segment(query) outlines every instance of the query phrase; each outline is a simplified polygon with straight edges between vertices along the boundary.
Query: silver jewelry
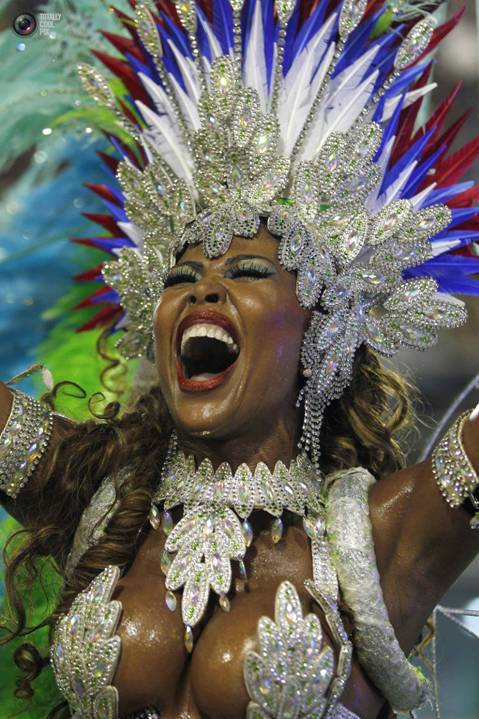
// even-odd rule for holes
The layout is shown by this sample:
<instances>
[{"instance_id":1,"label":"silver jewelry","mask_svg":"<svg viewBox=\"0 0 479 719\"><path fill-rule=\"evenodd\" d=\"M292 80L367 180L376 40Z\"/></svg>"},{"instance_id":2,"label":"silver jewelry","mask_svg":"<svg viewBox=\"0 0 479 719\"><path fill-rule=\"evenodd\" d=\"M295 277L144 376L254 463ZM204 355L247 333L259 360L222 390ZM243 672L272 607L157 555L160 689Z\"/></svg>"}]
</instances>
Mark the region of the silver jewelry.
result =
<instances>
[{"instance_id":1,"label":"silver jewelry","mask_svg":"<svg viewBox=\"0 0 479 719\"><path fill-rule=\"evenodd\" d=\"M53 425L53 415L47 406L17 390L12 390L13 398L11 410L6 424L0 435L0 488L9 496L15 499L21 490L27 483L48 447Z\"/></svg>"},{"instance_id":2,"label":"silver jewelry","mask_svg":"<svg viewBox=\"0 0 479 719\"><path fill-rule=\"evenodd\" d=\"M175 591L183 588L181 607L185 631L185 645L190 652L193 647L193 627L203 618L212 589L220 598L220 606L228 612L229 606L227 597L232 581L232 561L239 561L240 573L245 574L243 559L253 535L248 518L254 509L262 509L274 517L271 530L273 542L280 541L283 532L282 513L286 509L307 519L313 548L313 562L317 568L325 566L324 542L313 530L324 508L320 497L322 479L305 456L298 456L288 468L278 461L272 473L264 463L259 463L253 473L246 464L240 465L234 474L228 464L223 463L215 472L210 461L205 459L196 470L194 459L178 452L176 435L173 434L162 472L162 480L153 500L150 520L155 530L161 526L167 536L161 566L166 575L166 605L174 611L176 607ZM184 516L175 527L169 510L178 505L184 505ZM159 513L156 504L163 504L163 514Z\"/></svg>"},{"instance_id":3,"label":"silver jewelry","mask_svg":"<svg viewBox=\"0 0 479 719\"><path fill-rule=\"evenodd\" d=\"M421 192L403 198L401 191L415 168L413 160L404 168L397 184L383 188L391 148L383 134L400 95L392 91L401 71L417 59L430 43L436 21L428 14L412 28L392 57L393 73L379 82L372 47L354 60L353 68L337 70L350 35L365 19L367 0L347 0L311 33L303 53L287 69L283 62L289 21L296 5L292 0L275 3L279 23L272 77L264 76L264 46L260 2L251 9L250 26L243 43L240 18L243 2L233 0L230 26L233 47L226 51L201 12L189 1L177 5L184 32L184 46L190 45L193 59L172 42L181 82L164 59L164 40L149 10L139 3L135 19L137 32L160 76L161 84L140 70L139 77L151 103L135 102L144 123L132 135L140 135L147 166L137 167L129 157L119 163L117 174L125 219L122 225L129 239L102 271L106 284L116 291L125 315L120 327L127 330L119 345L126 358L149 353L152 312L163 292L164 280L179 251L187 245L202 242L205 255L211 259L227 252L234 235L254 237L264 217L271 232L279 237L279 260L285 269L297 272L297 296L303 306L314 310L313 321L304 338L301 359L307 380L297 400L304 403L304 423L300 443L319 469L319 437L325 409L351 381L354 358L362 343L389 357L404 346L422 349L436 342L438 326L455 327L466 320L464 304L438 291L439 285L432 277L409 278L404 275L434 257L432 238L449 227L454 216L445 204L427 204ZM98 102L118 114L119 107L112 90L95 68L81 63L78 70L85 89ZM201 28L209 48L208 59L200 56L196 33ZM387 90L392 97L380 105ZM272 25L268 31L272 38L277 30Z\"/></svg>"},{"instance_id":4,"label":"silver jewelry","mask_svg":"<svg viewBox=\"0 0 479 719\"><path fill-rule=\"evenodd\" d=\"M375 556L371 525L369 516L368 491L375 481L371 474L365 469L357 468L337 475L336 479L332 478L328 494L326 512L327 529L333 563L336 570L344 599L353 615L354 628L353 639L359 661L371 680L396 711L409 712L423 703L428 696L429 686L417 668L410 664L400 647L389 619L382 592Z\"/></svg>"},{"instance_id":5,"label":"silver jewelry","mask_svg":"<svg viewBox=\"0 0 479 719\"><path fill-rule=\"evenodd\" d=\"M442 495L451 508L456 508L462 505L466 499L470 499L477 513L470 519L470 526L474 529L479 528L479 500L473 495L479 484L479 478L465 451L462 441L463 427L471 413L469 409L458 417L435 448L432 455L432 467L435 480Z\"/></svg>"},{"instance_id":6,"label":"silver jewelry","mask_svg":"<svg viewBox=\"0 0 479 719\"><path fill-rule=\"evenodd\" d=\"M323 646L321 624L316 614L310 614L303 618L301 604L295 586L284 580L277 590L275 602L275 621L263 616L258 623L257 650L246 653L244 665L244 679L251 700L247 708L246 719L318 719L338 716L335 711L339 694L337 690L340 684L342 690L351 670L352 646L348 639L336 610L336 614L341 626L341 633L337 635L341 647L337 673L334 669L334 652L328 645ZM317 600L320 591L313 585L313 598ZM328 615L332 609L327 605ZM322 604L327 600L321 598Z\"/></svg>"}]
</instances>

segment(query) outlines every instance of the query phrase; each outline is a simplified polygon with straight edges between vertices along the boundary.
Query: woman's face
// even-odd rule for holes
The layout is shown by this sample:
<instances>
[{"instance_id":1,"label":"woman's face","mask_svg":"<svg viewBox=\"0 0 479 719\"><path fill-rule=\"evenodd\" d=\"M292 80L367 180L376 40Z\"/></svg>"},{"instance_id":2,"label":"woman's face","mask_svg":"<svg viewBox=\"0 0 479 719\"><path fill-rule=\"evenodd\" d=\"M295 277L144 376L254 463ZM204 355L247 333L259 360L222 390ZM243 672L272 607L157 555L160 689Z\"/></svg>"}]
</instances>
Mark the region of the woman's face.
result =
<instances>
[{"instance_id":1,"label":"woman's face","mask_svg":"<svg viewBox=\"0 0 479 719\"><path fill-rule=\"evenodd\" d=\"M161 389L176 427L185 435L223 439L256 432L259 437L267 426L294 413L300 373L299 355L302 338L311 314L300 306L295 293L296 276L283 269L277 257L278 241L262 226L255 239L235 238L224 256L212 260L205 257L201 244L187 247L170 274L154 319L156 361Z\"/></svg>"}]
</instances>

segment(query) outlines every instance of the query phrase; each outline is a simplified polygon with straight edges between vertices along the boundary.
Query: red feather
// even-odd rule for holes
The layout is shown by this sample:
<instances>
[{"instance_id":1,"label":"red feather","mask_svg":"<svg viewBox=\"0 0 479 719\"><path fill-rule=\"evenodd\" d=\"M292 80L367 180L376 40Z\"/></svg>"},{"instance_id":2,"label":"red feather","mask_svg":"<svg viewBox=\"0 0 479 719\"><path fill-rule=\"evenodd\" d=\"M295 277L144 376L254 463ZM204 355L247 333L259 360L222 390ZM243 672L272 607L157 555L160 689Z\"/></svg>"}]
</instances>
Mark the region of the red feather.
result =
<instances>
[{"instance_id":1,"label":"red feather","mask_svg":"<svg viewBox=\"0 0 479 719\"><path fill-rule=\"evenodd\" d=\"M411 136L414 130L417 118L422 102L423 98L419 98L416 102L403 110L401 114L401 119L397 130L396 139L391 156L390 165L394 164L402 155L411 143ZM412 88L414 90L423 87L428 83L433 65L429 64Z\"/></svg>"},{"instance_id":2,"label":"red feather","mask_svg":"<svg viewBox=\"0 0 479 719\"><path fill-rule=\"evenodd\" d=\"M479 202L479 186L474 186L467 190L466 190L455 197L448 200L446 204L451 208L456 208L467 207L471 206L474 201Z\"/></svg>"},{"instance_id":3,"label":"red feather","mask_svg":"<svg viewBox=\"0 0 479 719\"><path fill-rule=\"evenodd\" d=\"M124 55L128 52L140 61L144 62L144 57L138 46L132 39L102 30L101 33L118 51Z\"/></svg>"},{"instance_id":4,"label":"red feather","mask_svg":"<svg viewBox=\"0 0 479 719\"><path fill-rule=\"evenodd\" d=\"M101 274L103 264L99 264L87 271L78 274L74 276L74 279L80 281L95 281Z\"/></svg>"},{"instance_id":5,"label":"red feather","mask_svg":"<svg viewBox=\"0 0 479 719\"><path fill-rule=\"evenodd\" d=\"M103 308L88 321L76 330L77 333L90 330L100 326L105 326L113 323L114 320L118 318L122 311L118 305L111 305Z\"/></svg>"},{"instance_id":6,"label":"red feather","mask_svg":"<svg viewBox=\"0 0 479 719\"><path fill-rule=\"evenodd\" d=\"M80 309L97 305L98 300L95 301L96 298L100 298L104 295L110 292L110 287L102 287L91 294L86 298L76 305L74 309ZM110 301L109 300L108 304L117 304Z\"/></svg>"},{"instance_id":7,"label":"red feather","mask_svg":"<svg viewBox=\"0 0 479 719\"><path fill-rule=\"evenodd\" d=\"M439 105L430 117L424 126L419 129L411 141L414 142L433 128L436 128L428 142L424 150L424 156L428 155L434 148L434 142L442 128L449 112L460 88L462 83L458 82L454 87L450 94ZM440 144L444 144L442 141Z\"/></svg>"},{"instance_id":8,"label":"red feather","mask_svg":"<svg viewBox=\"0 0 479 719\"><path fill-rule=\"evenodd\" d=\"M116 173L118 167L119 161L118 159L102 151L95 151L102 161L112 172Z\"/></svg>"},{"instance_id":9,"label":"red feather","mask_svg":"<svg viewBox=\"0 0 479 719\"><path fill-rule=\"evenodd\" d=\"M119 59L97 50L92 50L93 54L114 74L121 79L128 91L135 99L140 100L151 107L151 101L130 65L125 61Z\"/></svg>"},{"instance_id":10,"label":"red feather","mask_svg":"<svg viewBox=\"0 0 479 719\"><path fill-rule=\"evenodd\" d=\"M439 186L448 186L458 181L468 170L479 155L479 137L476 137L455 153L449 157L445 158L436 169L435 179Z\"/></svg>"},{"instance_id":11,"label":"red feather","mask_svg":"<svg viewBox=\"0 0 479 719\"><path fill-rule=\"evenodd\" d=\"M450 147L472 111L469 109L454 122L431 146L429 152L433 153L443 145Z\"/></svg>"},{"instance_id":12,"label":"red feather","mask_svg":"<svg viewBox=\"0 0 479 719\"><path fill-rule=\"evenodd\" d=\"M85 212L80 213L86 218L91 221L99 225L105 229L110 232L112 237L119 237L123 236L123 232L120 229L115 221L111 215L106 214Z\"/></svg>"},{"instance_id":13,"label":"red feather","mask_svg":"<svg viewBox=\"0 0 479 719\"><path fill-rule=\"evenodd\" d=\"M83 185L94 192L104 199L115 204L120 207L122 206L120 202L106 185L102 184L85 182Z\"/></svg>"}]
</instances>

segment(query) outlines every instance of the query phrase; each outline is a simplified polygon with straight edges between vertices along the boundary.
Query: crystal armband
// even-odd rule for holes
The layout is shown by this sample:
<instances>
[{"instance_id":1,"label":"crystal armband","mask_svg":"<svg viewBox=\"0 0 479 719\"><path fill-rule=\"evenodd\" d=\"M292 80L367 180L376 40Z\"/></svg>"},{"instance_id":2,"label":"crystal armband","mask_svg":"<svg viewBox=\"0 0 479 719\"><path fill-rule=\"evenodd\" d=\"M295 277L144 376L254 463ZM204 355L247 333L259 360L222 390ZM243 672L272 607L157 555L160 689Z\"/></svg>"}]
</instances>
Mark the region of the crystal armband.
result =
<instances>
[{"instance_id":1,"label":"crystal armband","mask_svg":"<svg viewBox=\"0 0 479 719\"><path fill-rule=\"evenodd\" d=\"M333 563L336 569L343 598L351 613L353 620L353 641L359 662L371 680L396 712L409 712L422 704L428 695L428 684L417 668L410 663L401 648L389 619L382 592L375 554L371 523L369 515L368 490L375 480L370 473L363 469L353 469L337 475L329 491L327 502L327 530Z\"/></svg>"},{"instance_id":2,"label":"crystal armband","mask_svg":"<svg viewBox=\"0 0 479 719\"><path fill-rule=\"evenodd\" d=\"M460 415L449 429L434 450L432 456L432 467L434 476L439 489L450 508L456 508L464 504L465 500L471 500L475 512L469 523L473 529L479 528L479 502L474 493L479 485L479 478L467 455L462 442L463 427L470 414L470 410Z\"/></svg>"},{"instance_id":3,"label":"crystal armband","mask_svg":"<svg viewBox=\"0 0 479 719\"><path fill-rule=\"evenodd\" d=\"M14 390L11 412L6 424L0 435L0 487L8 496L15 498L27 482L38 464L48 445L52 432L53 414L45 405L17 390Z\"/></svg>"}]
</instances>

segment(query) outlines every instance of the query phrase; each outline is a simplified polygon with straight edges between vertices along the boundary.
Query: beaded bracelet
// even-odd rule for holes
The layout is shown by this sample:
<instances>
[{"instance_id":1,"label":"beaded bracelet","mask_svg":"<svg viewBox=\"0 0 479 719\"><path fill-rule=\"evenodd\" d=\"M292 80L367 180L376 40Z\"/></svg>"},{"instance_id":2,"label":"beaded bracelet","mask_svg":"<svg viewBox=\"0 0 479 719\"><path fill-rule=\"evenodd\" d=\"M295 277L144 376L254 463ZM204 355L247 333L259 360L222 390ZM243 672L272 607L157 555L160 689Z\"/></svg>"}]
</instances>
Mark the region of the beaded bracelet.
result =
<instances>
[{"instance_id":1,"label":"beaded bracelet","mask_svg":"<svg viewBox=\"0 0 479 719\"><path fill-rule=\"evenodd\" d=\"M470 415L470 409L461 415L448 430L434 450L432 456L432 466L434 478L443 497L451 508L456 508L464 504L465 500L470 500L474 509L474 515L470 521L471 528L475 529L479 528L479 503L474 493L479 484L479 478L465 451L462 441L463 426Z\"/></svg>"},{"instance_id":2,"label":"beaded bracelet","mask_svg":"<svg viewBox=\"0 0 479 719\"><path fill-rule=\"evenodd\" d=\"M51 436L53 423L53 415L49 408L18 390L13 390L13 399L11 411L6 424L0 435L0 489L10 497L15 498L28 481L44 453L48 445Z\"/></svg>"}]
</instances>

